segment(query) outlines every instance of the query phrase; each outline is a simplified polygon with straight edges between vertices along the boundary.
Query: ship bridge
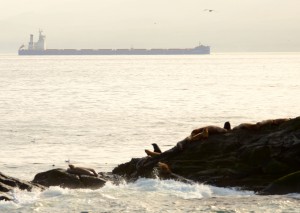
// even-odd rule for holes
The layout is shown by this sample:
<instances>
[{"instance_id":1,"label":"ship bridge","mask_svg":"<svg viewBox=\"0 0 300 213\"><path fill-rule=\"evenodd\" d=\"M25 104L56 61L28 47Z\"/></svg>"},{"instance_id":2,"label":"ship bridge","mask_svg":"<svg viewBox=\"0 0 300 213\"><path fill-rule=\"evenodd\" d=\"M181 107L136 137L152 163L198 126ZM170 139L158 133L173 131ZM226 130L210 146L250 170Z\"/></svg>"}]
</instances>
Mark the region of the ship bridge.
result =
<instances>
[{"instance_id":1,"label":"ship bridge","mask_svg":"<svg viewBox=\"0 0 300 213\"><path fill-rule=\"evenodd\" d=\"M39 38L37 42L34 42L33 39L33 34L30 34L30 40L28 44L28 50L46 50L46 44L45 40L46 36L42 34L42 30L39 30Z\"/></svg>"}]
</instances>

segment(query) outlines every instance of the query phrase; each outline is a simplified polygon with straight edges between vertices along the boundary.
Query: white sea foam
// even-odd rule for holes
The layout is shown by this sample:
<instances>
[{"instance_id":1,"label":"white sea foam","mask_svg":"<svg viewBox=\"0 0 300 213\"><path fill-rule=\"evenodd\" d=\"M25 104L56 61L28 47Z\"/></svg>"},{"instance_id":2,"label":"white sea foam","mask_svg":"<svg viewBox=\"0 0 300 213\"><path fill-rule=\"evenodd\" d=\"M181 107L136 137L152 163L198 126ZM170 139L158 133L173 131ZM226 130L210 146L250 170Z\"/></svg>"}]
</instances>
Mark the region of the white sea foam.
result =
<instances>
[{"instance_id":1,"label":"white sea foam","mask_svg":"<svg viewBox=\"0 0 300 213\"><path fill-rule=\"evenodd\" d=\"M142 193L147 192L153 192L170 196L175 196L180 197L186 199L209 197L211 197L212 193L212 192L209 186L204 185L200 184L187 184L172 180L168 180L148 179L140 179L136 182L132 184L129 184L129 188L132 189L139 191Z\"/></svg>"},{"instance_id":2,"label":"white sea foam","mask_svg":"<svg viewBox=\"0 0 300 213\"><path fill-rule=\"evenodd\" d=\"M300 201L300 193L290 193L292 194L288 194L287 196L292 198L299 199Z\"/></svg>"},{"instance_id":3,"label":"white sea foam","mask_svg":"<svg viewBox=\"0 0 300 213\"><path fill-rule=\"evenodd\" d=\"M174 212L191 211L214 212L214 211L237 212L253 211L256 212L281 212L285 210L291 210L288 212L298 212L294 210L299 206L299 194L290 194L284 197L282 196L256 196L253 192L212 186L203 184L189 184L171 180L148 179L142 178L132 183L124 183L119 185L115 185L109 182L103 187L97 190L81 189L65 189L58 187L51 187L43 191L38 190L31 192L16 190L12 193L16 200L9 202L0 201L0 206L1 212L51 212L55 211L64 212L79 212L84 211L93 212L104 211L115 212L126 211L130 212L134 211L143 212L158 212L157 206L159 206L159 212L166 212L170 211ZM194 200L198 203L196 206Z\"/></svg>"},{"instance_id":4,"label":"white sea foam","mask_svg":"<svg viewBox=\"0 0 300 213\"><path fill-rule=\"evenodd\" d=\"M129 191L143 194L148 193L152 193L159 194L165 196L174 196L179 198L188 199L197 199L213 197L222 196L247 196L254 195L254 192L250 191L243 191L241 190L218 187L202 184L189 184L176 181L172 180L168 180L150 179L140 178L135 182L126 184L122 184L117 186L116 185L108 184L99 191Z\"/></svg>"},{"instance_id":5,"label":"white sea foam","mask_svg":"<svg viewBox=\"0 0 300 213\"><path fill-rule=\"evenodd\" d=\"M42 198L46 198L57 197L62 196L66 194L70 193L70 190L66 188L62 188L57 186L55 187L50 187L46 190L41 193L40 192L40 197Z\"/></svg>"},{"instance_id":6,"label":"white sea foam","mask_svg":"<svg viewBox=\"0 0 300 213\"><path fill-rule=\"evenodd\" d=\"M218 187L210 186L214 194L218 196L248 196L256 194L253 191L243 190L236 188L230 188Z\"/></svg>"}]
</instances>

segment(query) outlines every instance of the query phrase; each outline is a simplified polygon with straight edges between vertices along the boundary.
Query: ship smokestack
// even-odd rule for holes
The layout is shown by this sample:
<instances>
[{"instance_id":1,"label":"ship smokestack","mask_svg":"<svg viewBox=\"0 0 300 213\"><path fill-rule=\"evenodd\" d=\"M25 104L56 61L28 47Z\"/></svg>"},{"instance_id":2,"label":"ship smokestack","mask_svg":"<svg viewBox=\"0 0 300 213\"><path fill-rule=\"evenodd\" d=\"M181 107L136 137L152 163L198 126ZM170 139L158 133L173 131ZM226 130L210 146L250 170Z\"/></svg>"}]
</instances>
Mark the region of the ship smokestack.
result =
<instances>
[{"instance_id":1,"label":"ship smokestack","mask_svg":"<svg viewBox=\"0 0 300 213\"><path fill-rule=\"evenodd\" d=\"M28 49L33 49L33 34L30 34L30 41L28 47Z\"/></svg>"}]
</instances>

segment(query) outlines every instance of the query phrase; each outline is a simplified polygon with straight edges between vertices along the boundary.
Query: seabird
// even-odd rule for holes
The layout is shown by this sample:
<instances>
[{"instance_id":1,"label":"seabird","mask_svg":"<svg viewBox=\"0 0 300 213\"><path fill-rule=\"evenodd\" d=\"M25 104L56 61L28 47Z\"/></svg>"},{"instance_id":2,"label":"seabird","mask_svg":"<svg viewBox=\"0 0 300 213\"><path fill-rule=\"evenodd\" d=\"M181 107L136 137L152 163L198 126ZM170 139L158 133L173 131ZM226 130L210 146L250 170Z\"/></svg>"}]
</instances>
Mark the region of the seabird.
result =
<instances>
[{"instance_id":1,"label":"seabird","mask_svg":"<svg viewBox=\"0 0 300 213\"><path fill-rule=\"evenodd\" d=\"M204 11L212 12L216 10L210 9L205 9Z\"/></svg>"}]
</instances>

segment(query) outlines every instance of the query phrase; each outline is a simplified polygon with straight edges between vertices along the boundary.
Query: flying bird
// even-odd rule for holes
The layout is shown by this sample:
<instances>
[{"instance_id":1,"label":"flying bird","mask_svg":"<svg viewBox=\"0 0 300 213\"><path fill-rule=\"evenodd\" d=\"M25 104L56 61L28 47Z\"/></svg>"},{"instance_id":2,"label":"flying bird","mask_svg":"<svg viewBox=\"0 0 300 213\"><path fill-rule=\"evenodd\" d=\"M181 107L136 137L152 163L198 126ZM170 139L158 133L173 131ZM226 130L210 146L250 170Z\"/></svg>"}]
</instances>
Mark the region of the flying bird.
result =
<instances>
[{"instance_id":1,"label":"flying bird","mask_svg":"<svg viewBox=\"0 0 300 213\"><path fill-rule=\"evenodd\" d=\"M216 10L210 9L206 9L203 11L214 12Z\"/></svg>"}]
</instances>

